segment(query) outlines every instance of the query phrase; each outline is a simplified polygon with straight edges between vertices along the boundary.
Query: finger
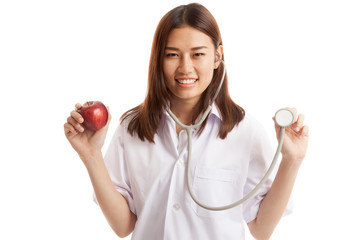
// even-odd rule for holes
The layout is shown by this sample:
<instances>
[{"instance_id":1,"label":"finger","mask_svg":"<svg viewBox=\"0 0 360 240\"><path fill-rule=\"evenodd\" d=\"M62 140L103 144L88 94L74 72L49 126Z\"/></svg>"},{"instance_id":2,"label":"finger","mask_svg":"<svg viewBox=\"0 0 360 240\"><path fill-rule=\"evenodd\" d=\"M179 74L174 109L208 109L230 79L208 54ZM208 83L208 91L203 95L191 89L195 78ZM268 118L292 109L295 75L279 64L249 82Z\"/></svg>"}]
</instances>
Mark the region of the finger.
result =
<instances>
[{"instance_id":1,"label":"finger","mask_svg":"<svg viewBox=\"0 0 360 240\"><path fill-rule=\"evenodd\" d=\"M81 108L82 108L82 104L78 103L76 103L75 106L75 110L77 110Z\"/></svg>"},{"instance_id":2,"label":"finger","mask_svg":"<svg viewBox=\"0 0 360 240\"><path fill-rule=\"evenodd\" d=\"M305 125L302 129L301 131L301 135L304 136L308 136L309 134L309 127Z\"/></svg>"},{"instance_id":3,"label":"finger","mask_svg":"<svg viewBox=\"0 0 360 240\"><path fill-rule=\"evenodd\" d=\"M304 119L305 118L304 114L299 114L296 124L297 124L296 129L296 131L298 131L303 127Z\"/></svg>"},{"instance_id":4,"label":"finger","mask_svg":"<svg viewBox=\"0 0 360 240\"><path fill-rule=\"evenodd\" d=\"M64 132L66 137L68 138L73 136L78 133L71 124L67 123L65 123L64 126Z\"/></svg>"},{"instance_id":5,"label":"finger","mask_svg":"<svg viewBox=\"0 0 360 240\"><path fill-rule=\"evenodd\" d=\"M297 118L298 110L296 108L288 108L293 114L294 117L293 122L294 124L297 120Z\"/></svg>"},{"instance_id":6,"label":"finger","mask_svg":"<svg viewBox=\"0 0 360 240\"><path fill-rule=\"evenodd\" d=\"M75 110L71 112L70 115L71 117L75 119L78 123L82 123L84 120L81 114Z\"/></svg>"},{"instance_id":7,"label":"finger","mask_svg":"<svg viewBox=\"0 0 360 240\"><path fill-rule=\"evenodd\" d=\"M298 127L298 118L299 118L297 114L298 114L298 110L295 108L286 108L292 112L294 118L293 119L293 123L288 127L294 131L299 132L301 127Z\"/></svg>"},{"instance_id":8,"label":"finger","mask_svg":"<svg viewBox=\"0 0 360 240\"><path fill-rule=\"evenodd\" d=\"M72 125L72 126L75 130L79 132L83 132L84 130L84 129L80 123L76 121L73 117L69 116L71 117L68 117L67 122Z\"/></svg>"}]
</instances>

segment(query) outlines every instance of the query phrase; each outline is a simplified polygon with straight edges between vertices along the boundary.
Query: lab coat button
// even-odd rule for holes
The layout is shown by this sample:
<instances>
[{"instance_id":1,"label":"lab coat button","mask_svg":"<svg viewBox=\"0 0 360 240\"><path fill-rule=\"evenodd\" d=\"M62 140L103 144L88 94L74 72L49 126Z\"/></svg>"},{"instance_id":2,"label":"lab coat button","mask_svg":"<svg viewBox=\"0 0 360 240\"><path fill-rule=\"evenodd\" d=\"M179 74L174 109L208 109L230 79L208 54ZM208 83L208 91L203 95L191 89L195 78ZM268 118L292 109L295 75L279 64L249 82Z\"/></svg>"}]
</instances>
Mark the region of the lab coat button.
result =
<instances>
[{"instance_id":1,"label":"lab coat button","mask_svg":"<svg viewBox=\"0 0 360 240\"><path fill-rule=\"evenodd\" d=\"M181 207L180 205L176 203L176 204L173 205L174 210L178 211Z\"/></svg>"}]
</instances>

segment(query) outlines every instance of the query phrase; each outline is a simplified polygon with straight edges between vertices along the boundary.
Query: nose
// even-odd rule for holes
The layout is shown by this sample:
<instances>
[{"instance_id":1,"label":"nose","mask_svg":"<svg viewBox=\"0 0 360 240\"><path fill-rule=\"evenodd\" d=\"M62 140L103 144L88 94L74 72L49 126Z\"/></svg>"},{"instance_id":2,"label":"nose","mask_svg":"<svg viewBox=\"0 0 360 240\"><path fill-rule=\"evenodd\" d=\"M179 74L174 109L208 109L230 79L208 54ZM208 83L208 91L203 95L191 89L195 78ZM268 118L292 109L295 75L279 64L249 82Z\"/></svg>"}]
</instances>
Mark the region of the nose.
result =
<instances>
[{"instance_id":1,"label":"nose","mask_svg":"<svg viewBox=\"0 0 360 240\"><path fill-rule=\"evenodd\" d=\"M194 68L192 60L190 56L188 55L183 55L181 59L179 65L178 70L180 73L187 74L193 72Z\"/></svg>"}]
</instances>

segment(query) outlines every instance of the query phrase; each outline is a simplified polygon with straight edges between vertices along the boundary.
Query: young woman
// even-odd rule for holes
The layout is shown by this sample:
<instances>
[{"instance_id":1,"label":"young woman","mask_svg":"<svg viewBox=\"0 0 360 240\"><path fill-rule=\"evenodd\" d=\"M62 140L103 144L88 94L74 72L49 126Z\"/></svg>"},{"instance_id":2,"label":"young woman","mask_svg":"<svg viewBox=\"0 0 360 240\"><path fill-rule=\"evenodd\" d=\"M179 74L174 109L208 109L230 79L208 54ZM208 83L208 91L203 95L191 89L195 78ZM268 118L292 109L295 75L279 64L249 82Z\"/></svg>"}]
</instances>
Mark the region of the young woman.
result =
<instances>
[{"instance_id":1,"label":"young woman","mask_svg":"<svg viewBox=\"0 0 360 240\"><path fill-rule=\"evenodd\" d=\"M183 124L193 124L200 117L214 97L225 70L223 62L224 56L220 32L215 20L209 11L199 4L190 4L174 8L162 18L155 32L150 61L147 96L142 104L130 110L123 115L104 159L101 151L109 124L97 132L86 131L82 126L83 119L79 113L72 111L64 126L65 135L82 160L87 169L95 192L96 200L117 236L124 237L133 232L132 239L244 239L244 220L255 239L269 239L276 226L286 209L296 176L307 149L308 127L303 125L304 115L297 115L296 109L291 109L296 117L294 123L286 129L286 134L282 151L282 160L275 178L267 182L257 194L242 205L223 211L210 211L198 206L190 197L186 184L186 170L188 152L186 132L174 122L165 109L169 107ZM229 95L227 75L206 121L193 132L193 144L191 169L193 190L198 199L205 204L216 206L229 204L241 198L251 191L264 175L273 157L273 152L262 127L239 106L232 101ZM77 109L83 106L76 104ZM278 134L280 128L275 127Z\"/></svg>"}]
</instances>

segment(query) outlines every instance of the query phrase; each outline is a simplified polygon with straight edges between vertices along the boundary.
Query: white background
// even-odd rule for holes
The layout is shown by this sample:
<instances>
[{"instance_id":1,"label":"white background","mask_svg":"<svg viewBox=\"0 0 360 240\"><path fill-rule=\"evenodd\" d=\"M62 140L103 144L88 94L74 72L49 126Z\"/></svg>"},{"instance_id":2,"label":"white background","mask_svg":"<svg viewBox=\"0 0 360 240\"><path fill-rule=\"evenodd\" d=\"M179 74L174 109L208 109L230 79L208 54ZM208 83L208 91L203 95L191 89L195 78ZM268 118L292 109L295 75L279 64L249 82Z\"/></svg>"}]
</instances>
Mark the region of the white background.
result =
<instances>
[{"instance_id":1,"label":"white background","mask_svg":"<svg viewBox=\"0 0 360 240\"><path fill-rule=\"evenodd\" d=\"M92 188L85 168L66 140L63 131L63 124L76 103L99 99L109 106L113 119L105 145L105 150L123 112L143 101L146 92L148 63L153 34L160 19L167 11L188 1L86 1L74 0L52 1L0 1L0 140L0 239L117 239L97 206L92 201ZM359 119L360 41L360 10L358 1L309 0L297 1L270 1L199 1L211 11L217 20L222 33L232 98L263 123L275 145L276 141L271 117L277 109L286 106L294 106L306 115L306 123L310 128L311 138L307 156L300 171L294 191L295 205L294 214L283 219L271 239L359 239L358 222L360 196L359 191Z\"/></svg>"}]
</instances>

